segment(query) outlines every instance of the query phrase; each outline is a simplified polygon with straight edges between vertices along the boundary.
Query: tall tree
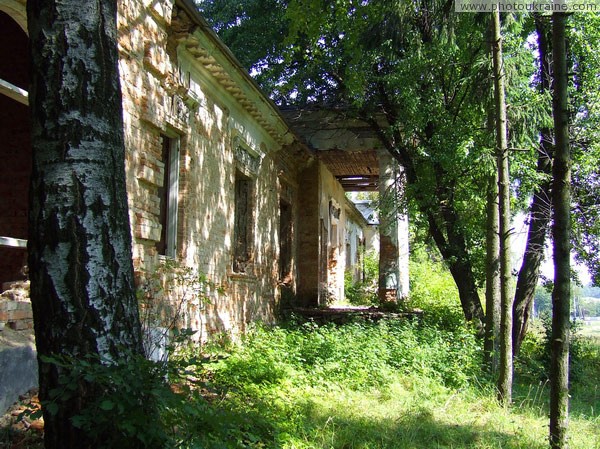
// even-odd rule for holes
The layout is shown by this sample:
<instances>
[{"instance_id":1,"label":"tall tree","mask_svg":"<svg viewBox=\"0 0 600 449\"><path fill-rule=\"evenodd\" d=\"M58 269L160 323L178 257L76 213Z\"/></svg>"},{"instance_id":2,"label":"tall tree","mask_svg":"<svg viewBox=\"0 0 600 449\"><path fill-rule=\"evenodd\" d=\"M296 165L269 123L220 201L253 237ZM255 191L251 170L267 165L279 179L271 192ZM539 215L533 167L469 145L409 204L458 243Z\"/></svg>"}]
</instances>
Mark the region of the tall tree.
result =
<instances>
[{"instance_id":1,"label":"tall tree","mask_svg":"<svg viewBox=\"0 0 600 449\"><path fill-rule=\"evenodd\" d=\"M92 354L105 364L142 351L141 337L137 305L134 290L130 232L125 184L123 123L120 87L117 65L116 0L27 0L29 34L31 42L32 77L30 92L32 120L33 166L30 190L29 245L29 262L36 341L39 359L40 400L44 403L69 369L50 362L53 357L67 355L77 358ZM93 384L83 381L75 386L75 395L68 400L56 402L56 409L44 408L46 449L91 448L90 436L73 425L72 418L93 401L99 393Z\"/></svg>"},{"instance_id":2,"label":"tall tree","mask_svg":"<svg viewBox=\"0 0 600 449\"><path fill-rule=\"evenodd\" d=\"M578 112L572 116L571 153L573 166L572 171L573 220L572 241L577 261L586 265L595 285L600 285L600 209L597 204L600 193L600 133L600 88L598 74L600 70L600 54L597 50L600 45L600 14L573 14L569 19L568 35L570 67L568 72L573 73L573 88L570 92L569 98L573 110Z\"/></svg>"},{"instance_id":3,"label":"tall tree","mask_svg":"<svg viewBox=\"0 0 600 449\"><path fill-rule=\"evenodd\" d=\"M499 225L498 184L497 170L494 174L490 175L487 194L487 213L486 218L487 222L486 249L486 329L484 343L484 358L485 368L491 373L496 373L498 368L499 358L500 314L501 299L500 294L499 257L500 252Z\"/></svg>"},{"instance_id":4,"label":"tall tree","mask_svg":"<svg viewBox=\"0 0 600 449\"><path fill-rule=\"evenodd\" d=\"M317 0L242 0L234 4L217 0L196 0L224 39L252 70L261 84L277 102L301 106L309 102L353 106L357 116L372 120L375 129L382 124L381 117L388 118L387 126L378 130L382 142L407 169L408 188L414 217L413 224L429 229L429 234L442 253L457 283L465 316L476 321L484 316L476 292L483 283L484 225L485 202L481 193L486 191L489 164L483 163L484 148L490 142L483 123L489 100L489 71L483 37L478 46L476 41L485 28L484 15L452 14L452 2L437 0L415 2L342 0L334 3ZM528 147L533 147L530 129L532 120L516 116L523 111L528 114L542 102L527 101L533 69L533 58L524 43L529 33L521 21L511 17L509 71L507 81L520 84L517 95L511 95L514 83L507 90L510 102L518 105L508 110L512 140L518 133L515 127L527 122ZM269 31L257 41L255 31L258 27ZM533 110L533 115L546 117L546 107L542 112ZM267 3L272 9L261 12Z\"/></svg>"},{"instance_id":5,"label":"tall tree","mask_svg":"<svg viewBox=\"0 0 600 449\"><path fill-rule=\"evenodd\" d=\"M492 14L491 26L492 30L492 50L495 108L496 150L497 156L498 178L499 233L500 286L501 311L500 316L500 352L498 386L498 397L502 403L509 404L512 399L512 379L513 375L512 358L512 303L510 293L511 270L510 263L510 236L511 232L509 159L506 110L505 85L505 74L502 47L502 40L499 11L495 10Z\"/></svg>"},{"instance_id":6,"label":"tall tree","mask_svg":"<svg viewBox=\"0 0 600 449\"><path fill-rule=\"evenodd\" d=\"M553 170L553 254L555 272L553 292L550 381L550 448L555 449L564 449L568 447L567 440L569 393L568 382L569 376L570 284L570 221L571 199L570 191L571 165L569 134L567 52L566 47L566 14L554 12L552 16L552 36L554 72L553 81L553 113L555 133L555 150Z\"/></svg>"},{"instance_id":7,"label":"tall tree","mask_svg":"<svg viewBox=\"0 0 600 449\"><path fill-rule=\"evenodd\" d=\"M536 173L540 179L534 188L533 195L529 209L528 218L529 226L522 264L518 274L513 307L513 327L512 331L513 355L518 355L522 343L526 335L533 306L533 299L539 278L541 264L544 258L546 238L550 224L551 208L551 179L553 144L553 136L551 128L543 126L539 134L539 140ZM543 98L550 91L551 69L550 30L548 17L537 13L533 14L538 45L539 60L538 89Z\"/></svg>"},{"instance_id":8,"label":"tall tree","mask_svg":"<svg viewBox=\"0 0 600 449\"><path fill-rule=\"evenodd\" d=\"M483 247L481 234L475 237L473 222L476 200L470 189L474 184L485 185L487 177L482 172L467 166L483 156L472 146L482 138L482 125L485 120L485 108L479 100L469 101L469 97L478 98L486 83L478 66L484 57L483 28L471 17L456 17L449 13L447 2L426 1L412 6L398 7L396 2L371 5L369 26L366 41L354 44L362 45L366 60L359 63L369 74L364 86L370 95L359 99L361 117L370 122L384 145L405 169L409 197L416 207L416 211L448 266L456 284L465 317L483 331L484 315L477 289L481 279L481 273L475 273L474 249ZM343 92L356 82L347 69L342 79ZM374 116L380 112L387 118L387 129L381 128ZM484 201L479 201L479 230L483 229ZM454 66L439 65L441 60L453 60ZM475 38L481 39L477 45L468 41Z\"/></svg>"}]
</instances>

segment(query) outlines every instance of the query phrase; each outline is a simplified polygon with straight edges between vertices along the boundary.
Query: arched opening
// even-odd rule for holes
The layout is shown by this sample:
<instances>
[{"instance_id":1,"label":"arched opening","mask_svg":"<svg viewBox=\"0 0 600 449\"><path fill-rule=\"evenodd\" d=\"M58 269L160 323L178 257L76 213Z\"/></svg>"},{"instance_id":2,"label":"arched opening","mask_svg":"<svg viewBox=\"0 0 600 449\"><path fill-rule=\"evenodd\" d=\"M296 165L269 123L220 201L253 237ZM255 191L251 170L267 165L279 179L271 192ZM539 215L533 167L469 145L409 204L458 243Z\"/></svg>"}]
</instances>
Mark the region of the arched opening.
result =
<instances>
[{"instance_id":1,"label":"arched opening","mask_svg":"<svg viewBox=\"0 0 600 449\"><path fill-rule=\"evenodd\" d=\"M24 269L26 262L26 251L24 247L27 234L28 195L31 164L30 118L26 92L29 86L29 65L28 36L14 19L4 12L0 11L0 191L0 269L0 291L5 283L25 278Z\"/></svg>"}]
</instances>

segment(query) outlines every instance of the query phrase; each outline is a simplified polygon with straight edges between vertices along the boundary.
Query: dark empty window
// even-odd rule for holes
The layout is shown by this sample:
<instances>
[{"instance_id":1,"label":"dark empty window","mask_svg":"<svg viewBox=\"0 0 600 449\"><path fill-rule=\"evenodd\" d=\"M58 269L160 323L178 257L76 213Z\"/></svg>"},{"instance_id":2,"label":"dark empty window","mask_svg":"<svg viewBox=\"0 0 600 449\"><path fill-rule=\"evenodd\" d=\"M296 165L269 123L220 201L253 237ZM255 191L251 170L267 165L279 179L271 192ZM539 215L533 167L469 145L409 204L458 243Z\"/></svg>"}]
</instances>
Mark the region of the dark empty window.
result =
<instances>
[{"instance_id":1,"label":"dark empty window","mask_svg":"<svg viewBox=\"0 0 600 449\"><path fill-rule=\"evenodd\" d=\"M288 283L291 281L292 259L292 208L290 204L284 201L280 201L280 213L279 240L280 244L279 263L279 278L284 283Z\"/></svg>"},{"instance_id":2,"label":"dark empty window","mask_svg":"<svg viewBox=\"0 0 600 449\"><path fill-rule=\"evenodd\" d=\"M233 271L239 273L247 273L249 264L252 258L252 220L253 216L252 203L252 180L241 173L237 171L235 183L235 201L234 224L234 250Z\"/></svg>"}]
</instances>

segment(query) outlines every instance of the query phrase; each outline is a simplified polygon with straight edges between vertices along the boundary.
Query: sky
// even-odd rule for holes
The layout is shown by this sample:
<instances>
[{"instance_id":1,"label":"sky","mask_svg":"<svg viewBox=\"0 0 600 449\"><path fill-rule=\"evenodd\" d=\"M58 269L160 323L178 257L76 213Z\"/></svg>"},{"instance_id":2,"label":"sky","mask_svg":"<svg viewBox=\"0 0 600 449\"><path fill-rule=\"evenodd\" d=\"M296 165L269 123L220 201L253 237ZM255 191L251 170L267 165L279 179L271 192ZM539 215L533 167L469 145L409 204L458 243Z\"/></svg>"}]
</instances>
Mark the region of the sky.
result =
<instances>
[{"instance_id":1,"label":"sky","mask_svg":"<svg viewBox=\"0 0 600 449\"><path fill-rule=\"evenodd\" d=\"M527 236L528 226L525 222L526 214L518 214L513 221L513 228L514 230L512 243L513 263L513 269L518 270L521 265ZM541 270L542 275L552 280L554 277L554 268L552 260L552 254L551 241L547 241L547 245L545 259L542 265ZM586 267L577 263L572 254L571 259L572 268L577 272L582 283L585 286L591 284L591 277Z\"/></svg>"}]
</instances>

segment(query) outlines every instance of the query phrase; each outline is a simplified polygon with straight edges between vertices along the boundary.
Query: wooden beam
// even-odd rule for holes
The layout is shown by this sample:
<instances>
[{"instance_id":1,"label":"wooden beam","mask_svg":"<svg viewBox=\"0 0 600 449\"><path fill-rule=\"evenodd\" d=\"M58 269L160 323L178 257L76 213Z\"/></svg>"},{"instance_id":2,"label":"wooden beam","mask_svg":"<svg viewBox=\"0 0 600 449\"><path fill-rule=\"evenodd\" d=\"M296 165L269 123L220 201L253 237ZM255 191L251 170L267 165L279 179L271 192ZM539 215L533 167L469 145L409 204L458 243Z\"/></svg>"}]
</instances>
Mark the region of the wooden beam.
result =
<instances>
[{"instance_id":1,"label":"wooden beam","mask_svg":"<svg viewBox=\"0 0 600 449\"><path fill-rule=\"evenodd\" d=\"M25 90L18 87L7 81L0 79L0 93L7 96L12 99L24 105L28 105L28 92Z\"/></svg>"}]
</instances>

